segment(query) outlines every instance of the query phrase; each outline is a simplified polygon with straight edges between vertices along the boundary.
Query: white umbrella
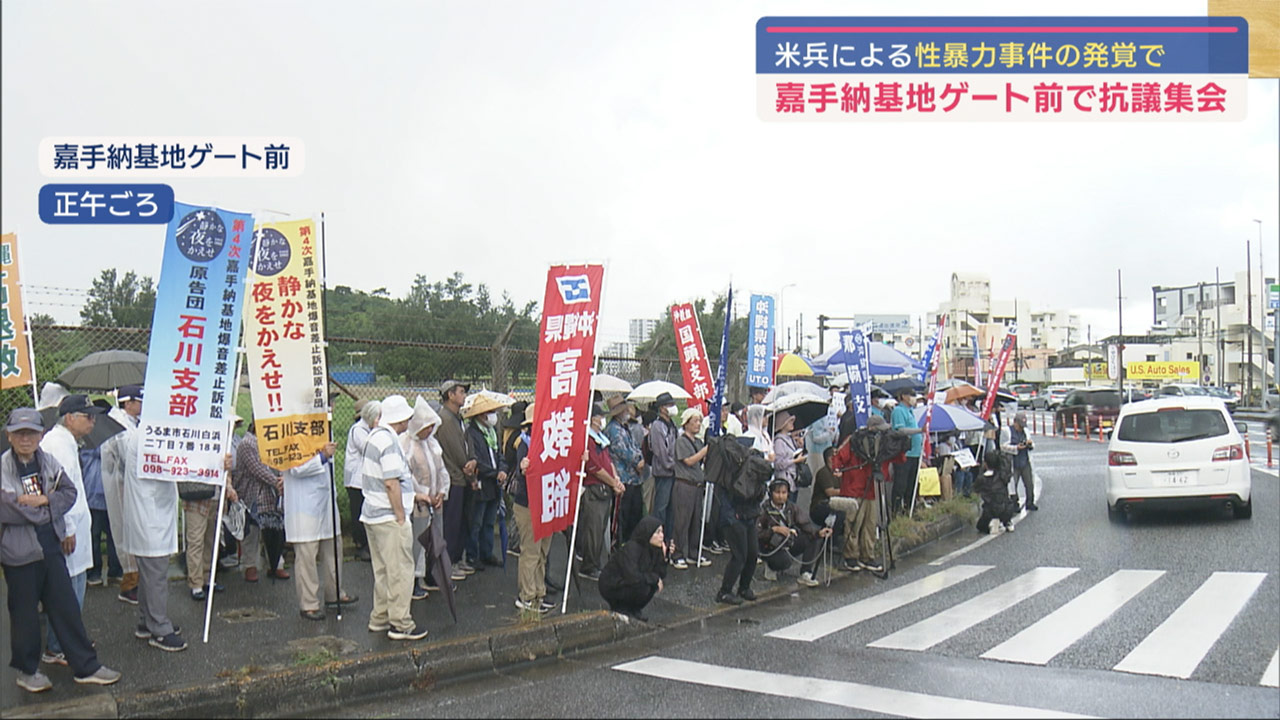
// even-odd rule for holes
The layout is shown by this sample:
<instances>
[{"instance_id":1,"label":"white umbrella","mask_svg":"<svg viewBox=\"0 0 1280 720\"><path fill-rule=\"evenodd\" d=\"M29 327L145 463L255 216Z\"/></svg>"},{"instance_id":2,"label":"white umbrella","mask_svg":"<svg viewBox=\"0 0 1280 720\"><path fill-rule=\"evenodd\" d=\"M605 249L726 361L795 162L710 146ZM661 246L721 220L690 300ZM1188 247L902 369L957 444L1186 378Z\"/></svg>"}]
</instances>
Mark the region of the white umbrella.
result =
<instances>
[{"instance_id":1,"label":"white umbrella","mask_svg":"<svg viewBox=\"0 0 1280 720\"><path fill-rule=\"evenodd\" d=\"M682 399L687 400L692 397L679 385L665 381L653 380L635 387L627 396L628 401L651 402L664 392L669 393L673 398L678 400Z\"/></svg>"},{"instance_id":2,"label":"white umbrella","mask_svg":"<svg viewBox=\"0 0 1280 720\"><path fill-rule=\"evenodd\" d=\"M763 399L763 403L767 405L786 397L799 394L811 396L823 402L829 402L830 396L829 390L813 382L805 380L794 380L778 384L769 391Z\"/></svg>"},{"instance_id":3,"label":"white umbrella","mask_svg":"<svg viewBox=\"0 0 1280 720\"><path fill-rule=\"evenodd\" d=\"M625 380L609 374L598 374L593 377L592 385L593 390L603 392L611 392L628 393L634 390L633 386Z\"/></svg>"}]
</instances>

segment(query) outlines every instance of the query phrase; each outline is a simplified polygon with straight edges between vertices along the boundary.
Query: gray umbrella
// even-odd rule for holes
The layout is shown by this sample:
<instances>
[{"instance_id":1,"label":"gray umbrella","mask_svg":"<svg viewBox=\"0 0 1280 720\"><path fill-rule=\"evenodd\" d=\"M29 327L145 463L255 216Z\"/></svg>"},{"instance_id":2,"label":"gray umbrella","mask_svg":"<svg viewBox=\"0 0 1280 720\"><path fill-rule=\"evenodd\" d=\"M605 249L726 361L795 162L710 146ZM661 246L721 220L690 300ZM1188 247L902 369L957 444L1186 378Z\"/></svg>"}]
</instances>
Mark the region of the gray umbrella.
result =
<instances>
[{"instance_id":1,"label":"gray umbrella","mask_svg":"<svg viewBox=\"0 0 1280 720\"><path fill-rule=\"evenodd\" d=\"M136 351L118 350L108 350L90 354L68 367L58 376L58 380L69 387L77 389L105 391L112 390L124 385L144 383L148 355Z\"/></svg>"}]
</instances>

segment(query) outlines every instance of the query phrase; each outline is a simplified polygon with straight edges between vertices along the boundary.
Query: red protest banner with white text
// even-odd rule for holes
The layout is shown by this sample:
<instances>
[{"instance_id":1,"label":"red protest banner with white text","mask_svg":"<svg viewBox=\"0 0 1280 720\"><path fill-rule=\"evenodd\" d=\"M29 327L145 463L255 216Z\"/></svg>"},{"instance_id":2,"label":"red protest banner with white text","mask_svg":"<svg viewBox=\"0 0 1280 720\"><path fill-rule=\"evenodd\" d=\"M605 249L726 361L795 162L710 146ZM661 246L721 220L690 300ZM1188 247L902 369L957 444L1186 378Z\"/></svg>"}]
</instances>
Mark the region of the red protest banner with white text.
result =
<instances>
[{"instance_id":1,"label":"red protest banner with white text","mask_svg":"<svg viewBox=\"0 0 1280 720\"><path fill-rule=\"evenodd\" d=\"M603 278L603 266L598 265L552 266L547 276L539 347L533 423L526 480L534 540L538 540L569 527L574 521L586 450L587 426L590 418L591 378L595 349L595 331Z\"/></svg>"},{"instance_id":2,"label":"red protest banner with white text","mask_svg":"<svg viewBox=\"0 0 1280 720\"><path fill-rule=\"evenodd\" d=\"M671 306L671 317L682 368L684 389L693 397L687 405L698 407L705 415L707 403L713 392L714 386L696 312L690 303Z\"/></svg>"},{"instance_id":3,"label":"red protest banner with white text","mask_svg":"<svg viewBox=\"0 0 1280 720\"><path fill-rule=\"evenodd\" d=\"M984 402L981 415L984 420L989 419L995 403L995 398L1001 382L1016 339L1016 327L1009 327L999 355L990 374L990 383L987 389L987 396Z\"/></svg>"}]
</instances>

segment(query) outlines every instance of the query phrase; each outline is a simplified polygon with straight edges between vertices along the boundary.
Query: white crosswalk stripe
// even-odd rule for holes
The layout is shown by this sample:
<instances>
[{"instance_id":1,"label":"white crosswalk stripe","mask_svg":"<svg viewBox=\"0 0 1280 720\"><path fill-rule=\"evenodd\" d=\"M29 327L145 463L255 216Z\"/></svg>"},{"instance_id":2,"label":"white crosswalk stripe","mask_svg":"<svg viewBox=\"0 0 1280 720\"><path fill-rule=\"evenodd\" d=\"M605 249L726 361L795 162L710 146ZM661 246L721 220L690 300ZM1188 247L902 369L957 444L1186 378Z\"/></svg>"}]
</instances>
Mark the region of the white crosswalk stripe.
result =
<instances>
[{"instance_id":1,"label":"white crosswalk stripe","mask_svg":"<svg viewBox=\"0 0 1280 720\"><path fill-rule=\"evenodd\" d=\"M1089 633L1135 596L1164 574L1164 571L1139 570L1119 570L1057 610L1003 643L980 655L984 658L1043 665Z\"/></svg>"},{"instance_id":2,"label":"white crosswalk stripe","mask_svg":"<svg viewBox=\"0 0 1280 720\"><path fill-rule=\"evenodd\" d=\"M929 617L866 643L869 648L926 651L958 636L1077 573L1078 568L1038 567L976 595L961 583L991 570L993 566L955 565L906 584L767 633L767 637L812 642L931 597L955 601ZM1252 600L1268 574L1261 572L1214 572L1111 670L1188 679ZM1144 592L1168 574L1162 570L1120 569L1079 592L1029 626L979 654L979 658L1044 666L1083 641L1125 607L1153 602L1152 597L1168 596L1167 579L1159 592ZM1251 669L1247 683L1275 687L1280 683L1280 650L1258 680Z\"/></svg>"},{"instance_id":3,"label":"white crosswalk stripe","mask_svg":"<svg viewBox=\"0 0 1280 720\"><path fill-rule=\"evenodd\" d=\"M932 695L850 682L745 669L653 656L615 666L614 670L685 683L716 687L822 703L899 717L921 718L1083 718L1088 716L1024 706L1018 706Z\"/></svg>"},{"instance_id":4,"label":"white crosswalk stripe","mask_svg":"<svg viewBox=\"0 0 1280 720\"><path fill-rule=\"evenodd\" d=\"M957 565L899 587L767 634L768 637L806 641L813 641L896 609L943 590L989 570L995 566Z\"/></svg>"},{"instance_id":5,"label":"white crosswalk stripe","mask_svg":"<svg viewBox=\"0 0 1280 720\"><path fill-rule=\"evenodd\" d=\"M1188 678L1265 579L1266 573L1234 572L1215 572L1167 619L1113 669L1126 672Z\"/></svg>"},{"instance_id":6,"label":"white crosswalk stripe","mask_svg":"<svg viewBox=\"0 0 1280 720\"><path fill-rule=\"evenodd\" d=\"M1077 572L1078 568L1040 567L918 623L869 644L873 647L909 650L926 650L986 620Z\"/></svg>"}]
</instances>

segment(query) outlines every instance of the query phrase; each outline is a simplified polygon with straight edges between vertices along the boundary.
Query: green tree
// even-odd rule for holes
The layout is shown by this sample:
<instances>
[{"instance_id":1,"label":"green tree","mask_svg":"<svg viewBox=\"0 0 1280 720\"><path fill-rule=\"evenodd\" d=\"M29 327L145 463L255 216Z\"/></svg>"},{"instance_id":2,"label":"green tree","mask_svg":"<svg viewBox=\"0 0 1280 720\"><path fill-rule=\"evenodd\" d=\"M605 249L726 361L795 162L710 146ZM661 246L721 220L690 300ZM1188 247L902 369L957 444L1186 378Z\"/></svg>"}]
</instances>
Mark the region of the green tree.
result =
<instances>
[{"instance_id":1,"label":"green tree","mask_svg":"<svg viewBox=\"0 0 1280 720\"><path fill-rule=\"evenodd\" d=\"M719 357L727 302L727 294L720 294L710 301L706 298L698 298L692 303L698 318L699 326L712 373L718 372ZM730 325L727 388L726 395L730 398L739 397L737 385L741 383L740 370L747 356L748 348L749 319L743 315L731 321ZM678 357L669 304L650 338L637 348L637 356L641 358L665 359ZM735 307L744 308L748 296L739 293L735 298Z\"/></svg>"},{"instance_id":2,"label":"green tree","mask_svg":"<svg viewBox=\"0 0 1280 720\"><path fill-rule=\"evenodd\" d=\"M51 315L44 313L37 313L29 317L29 325L40 326L53 325L57 324L55 318Z\"/></svg>"},{"instance_id":3,"label":"green tree","mask_svg":"<svg viewBox=\"0 0 1280 720\"><path fill-rule=\"evenodd\" d=\"M120 276L115 268L103 269L89 291L89 300L80 312L82 325L90 327L119 327L142 328L150 327L156 300L156 293L152 277L138 277L132 270Z\"/></svg>"}]
</instances>

